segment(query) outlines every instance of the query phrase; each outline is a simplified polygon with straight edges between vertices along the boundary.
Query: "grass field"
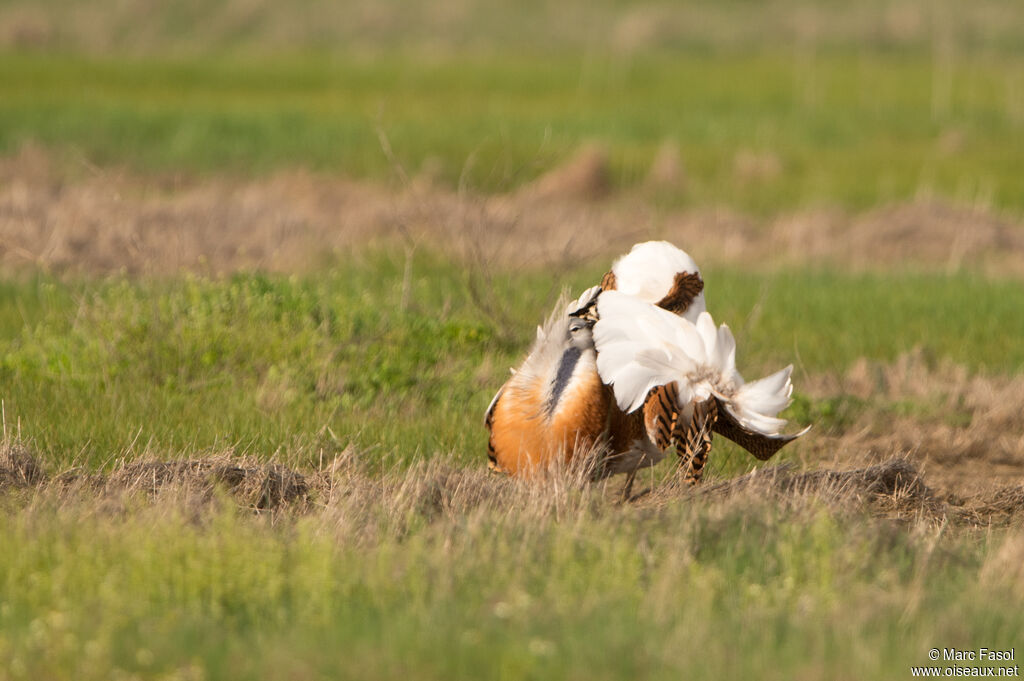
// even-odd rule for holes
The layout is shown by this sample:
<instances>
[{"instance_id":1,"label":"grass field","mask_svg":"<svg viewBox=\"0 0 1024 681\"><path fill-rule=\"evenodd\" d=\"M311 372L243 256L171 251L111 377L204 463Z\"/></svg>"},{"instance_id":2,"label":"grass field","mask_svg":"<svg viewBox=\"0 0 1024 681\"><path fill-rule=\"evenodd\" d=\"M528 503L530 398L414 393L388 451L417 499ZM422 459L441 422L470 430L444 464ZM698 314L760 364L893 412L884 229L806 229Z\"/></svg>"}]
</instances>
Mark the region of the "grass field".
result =
<instances>
[{"instance_id":1,"label":"grass field","mask_svg":"<svg viewBox=\"0 0 1024 681\"><path fill-rule=\"evenodd\" d=\"M540 310L548 309L562 284L578 290L601 275L596 269L583 270L558 279L538 273L503 276L488 293L504 310L499 318L475 305L458 264L433 255L415 258L407 275L403 261L379 252L311 277L240 274L220 281L191 276L171 281L112 280L96 284L39 277L9 281L0 293L0 369L9 423L19 419L23 433L51 467L112 464L128 444L158 452L192 452L231 446L263 456L319 457L321 448L356 446L401 458L451 451L468 464L478 460L486 439L477 423L495 390L530 340ZM1019 281L988 281L968 274L883 276L794 271L770 275L725 270L707 272L709 304L719 320L735 328L741 344L741 369L752 378L794 361L798 376L846 369L861 356L889 362L915 346L935 360L944 358L979 372L1019 374L1024 366L1024 318L1014 313L1023 290ZM811 396L802 396L800 421L821 412Z\"/></svg>"},{"instance_id":2,"label":"grass field","mask_svg":"<svg viewBox=\"0 0 1024 681\"><path fill-rule=\"evenodd\" d=\"M401 678L576 678L755 676L761 678L903 678L935 645L1011 647L1022 637L1019 529L947 527L914 508L886 521L860 505L834 507L829 491L781 500L752 494L702 501L676 495L633 509L614 505L616 486L582 489L557 481L514 486L483 474L480 411L529 337L531 323L563 281L579 287L601 273L588 267L556 282L548 273L509 273L495 281L512 325L501 326L474 307L458 268L440 257L415 258L408 289L402 261L379 252L311 277L241 274L221 280L192 275L170 280L61 280L38 275L7 280L0 309L7 444L25 442L46 471L115 469L136 460L250 456L314 472L339 456L365 472L338 476L299 505L255 515L224 487L210 495L179 481L124 489L55 482L33 491L8 481L1 544L17 548L0 558L0 678ZM1020 375L1018 281L990 281L969 274L888 276L803 272L769 275L727 270L707 272L711 308L737 329L748 376L798 357L798 379L842 369L864 355L886 363L918 344L933 361L955 361L983 375ZM863 412L882 425L908 413L921 424L952 419L967 429L980 412L968 403L950 412L941 395L856 398L799 392L791 417L813 423L827 442L841 443ZM752 461L737 449L717 446L711 480L745 472ZM844 455L799 443L782 458L813 463ZM1016 424L988 437L1018 437Z\"/></svg>"},{"instance_id":3,"label":"grass field","mask_svg":"<svg viewBox=\"0 0 1024 681\"><path fill-rule=\"evenodd\" d=\"M944 68L929 55L896 53L799 55L767 52L709 58L702 55L649 56L629 59L552 57L341 60L335 59L120 60L0 55L0 150L15 150L27 140L70 151L100 165L123 163L150 170L264 172L283 167L302 166L378 179L392 179L396 161L414 175L425 163L446 182L492 191L514 189L571 155L580 144L598 140L609 149L613 184L624 188L642 184L657 151L667 139L679 147L687 182L659 199L674 205L724 204L761 214L823 203L858 209L927 193L1021 212L1024 194L1017 167L1024 150L1019 132L1024 122L1024 57L965 57ZM382 152L381 135L386 136L395 158Z\"/></svg>"},{"instance_id":4,"label":"grass field","mask_svg":"<svg viewBox=\"0 0 1024 681\"><path fill-rule=\"evenodd\" d=\"M1016 649L1024 642L1024 222L1024 34L1021 8L1001 0L719 3L540 2L352 3L78 3L9 1L0 13L0 681L47 679L907 679L933 648ZM486 474L483 411L560 293L597 283L615 253L644 238L672 238L702 263L709 309L734 330L747 379L794 363L795 400L784 416L813 430L765 466L718 437L702 491L681 489L670 462L642 475L633 502L620 503L620 478L589 485L568 469L528 482ZM578 150L596 143L608 156L589 171L610 181L599 193L564 187ZM667 148L678 153L675 171L653 183L648 174Z\"/></svg>"},{"instance_id":5,"label":"grass field","mask_svg":"<svg viewBox=\"0 0 1024 681\"><path fill-rule=\"evenodd\" d=\"M933 646L1014 646L1022 639L1019 535L919 527L913 531L859 514L835 516L812 501L782 506L752 499L708 506L673 504L659 510L606 507L591 492L552 487L533 491L482 485L493 497L476 505L467 502L474 490L449 491L439 509L408 488L386 489L377 481L345 486L341 497L310 516L255 517L222 497L200 513L180 495L163 494L157 503L129 499L122 511L97 512L95 501L74 496L37 499L0 528L3 545L21 548L0 558L5 594L1 612L3 678L226 678L565 678L759 678L904 679Z\"/></svg>"}]
</instances>

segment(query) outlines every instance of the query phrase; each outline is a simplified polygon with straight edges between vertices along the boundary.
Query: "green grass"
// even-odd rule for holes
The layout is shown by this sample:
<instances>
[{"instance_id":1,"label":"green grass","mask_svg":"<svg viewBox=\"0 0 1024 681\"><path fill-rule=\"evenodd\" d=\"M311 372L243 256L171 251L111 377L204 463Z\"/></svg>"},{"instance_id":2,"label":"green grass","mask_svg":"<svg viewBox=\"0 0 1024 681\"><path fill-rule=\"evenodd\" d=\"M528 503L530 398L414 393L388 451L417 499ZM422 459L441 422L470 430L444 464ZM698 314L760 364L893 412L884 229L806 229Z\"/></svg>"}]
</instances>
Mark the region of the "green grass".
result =
<instances>
[{"instance_id":1,"label":"green grass","mask_svg":"<svg viewBox=\"0 0 1024 681\"><path fill-rule=\"evenodd\" d=\"M1010 649L1024 637L1022 594L1004 574L1006 532L976 533L920 527L915 532L857 515L839 517L823 510L778 508L764 502L694 506L681 502L655 511L625 508L595 511L578 489L546 512L517 508L456 509L431 520L385 494L363 506L345 505L305 517L256 517L225 502L196 516L168 500L155 506L140 501L126 513L97 511L96 502L43 497L0 523L0 545L19 549L0 552L0 680L39 679L454 679L711 679L736 678L905 679L933 647Z\"/></svg>"},{"instance_id":2,"label":"green grass","mask_svg":"<svg viewBox=\"0 0 1024 681\"><path fill-rule=\"evenodd\" d=\"M478 309L469 293L467 270L444 258L421 254L412 259L408 289L403 288L405 261L380 253L356 258L319 274L300 276L240 274L218 280L192 276L167 280L63 281L40 276L9 280L0 285L0 381L9 431L17 426L53 469L76 463L95 467L148 450L162 455L233 447L265 457L274 454L303 463L351 444L387 457L452 452L466 462L479 462L486 442L480 416L510 367L518 363L564 281L577 290L599 279L602 268L585 268L558 280L543 272L497 273L489 298L500 302L503 311L493 316ZM729 323L739 339L739 367L749 378L794 362L798 399L791 416L842 426L835 403L815 404L799 394L802 375L842 369L861 356L886 361L918 346L931 361L947 358L977 371L1019 373L1024 365L1024 319L1017 312L1022 284L1014 281L989 281L973 275L856 275L795 270L771 275L724 269L706 271L709 304L718 321Z\"/></svg>"},{"instance_id":3,"label":"green grass","mask_svg":"<svg viewBox=\"0 0 1024 681\"><path fill-rule=\"evenodd\" d=\"M661 199L674 204L726 204L763 214L820 202L859 209L925 192L1020 211L1024 206L1024 184L1019 182L1018 161L1024 154L1024 100L1020 99L1024 62L1018 54L973 52L939 64L928 51L798 52L781 50L734 54L674 53L623 58L590 54L358 58L354 57L156 58L120 59L18 54L0 55L0 151L10 152L31 141L101 166L124 163L143 170L262 173L281 167L302 166L376 179L394 178L394 168L381 149L379 130L387 136L399 162L413 174L427 158L439 161L444 179L491 191L516 187L566 158L581 143L596 139L609 146L615 184L632 187L642 180L659 145L667 138L677 141L687 170L686 187ZM754 178L736 170L736 156L750 151L778 161L778 173Z\"/></svg>"}]
</instances>

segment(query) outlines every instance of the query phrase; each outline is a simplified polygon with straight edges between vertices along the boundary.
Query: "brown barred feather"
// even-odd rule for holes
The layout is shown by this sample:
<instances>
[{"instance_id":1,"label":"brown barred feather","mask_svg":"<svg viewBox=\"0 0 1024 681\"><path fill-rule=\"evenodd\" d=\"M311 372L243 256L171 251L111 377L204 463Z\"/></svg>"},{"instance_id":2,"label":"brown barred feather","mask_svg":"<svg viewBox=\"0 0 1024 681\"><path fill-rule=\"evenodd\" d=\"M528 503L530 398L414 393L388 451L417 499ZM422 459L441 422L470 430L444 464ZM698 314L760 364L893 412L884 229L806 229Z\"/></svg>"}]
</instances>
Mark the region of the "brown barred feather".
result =
<instances>
[{"instance_id":1,"label":"brown barred feather","mask_svg":"<svg viewBox=\"0 0 1024 681\"><path fill-rule=\"evenodd\" d=\"M493 472L503 472L498 463L495 450L493 428L495 410L504 390L504 386L502 386L490 407L485 414L484 424L488 431L488 441L487 445L488 451L487 455L488 459L488 468Z\"/></svg>"},{"instance_id":2,"label":"brown barred feather","mask_svg":"<svg viewBox=\"0 0 1024 681\"><path fill-rule=\"evenodd\" d=\"M758 459L763 461L769 459L785 445L797 438L800 435L788 435L768 436L751 430L743 426L723 405L719 405L718 412L718 417L713 426L714 431L731 440L745 449Z\"/></svg>"},{"instance_id":3,"label":"brown barred feather","mask_svg":"<svg viewBox=\"0 0 1024 681\"><path fill-rule=\"evenodd\" d=\"M601 291L616 290L617 286L616 276L613 271L608 271L603 277L600 284Z\"/></svg>"},{"instance_id":4,"label":"brown barred feather","mask_svg":"<svg viewBox=\"0 0 1024 681\"><path fill-rule=\"evenodd\" d=\"M676 426L678 415L678 385L675 382L651 389L642 409L645 426L648 436L659 449L666 450L671 444L671 435Z\"/></svg>"},{"instance_id":5,"label":"brown barred feather","mask_svg":"<svg viewBox=\"0 0 1024 681\"><path fill-rule=\"evenodd\" d=\"M507 385L507 382L499 389L485 413L484 424L488 431L493 431L494 413L498 403L501 399Z\"/></svg>"},{"instance_id":6,"label":"brown barred feather","mask_svg":"<svg viewBox=\"0 0 1024 681\"><path fill-rule=\"evenodd\" d=\"M704 287L704 282L698 273L681 272L676 274L672 289L656 304L660 307L680 315L684 314L692 302L702 291Z\"/></svg>"},{"instance_id":7,"label":"brown barred feather","mask_svg":"<svg viewBox=\"0 0 1024 681\"><path fill-rule=\"evenodd\" d=\"M712 445L712 431L719 412L716 399L709 399L702 402L693 402L693 416L685 426L681 420L677 422L674 432L674 439L680 458L680 466L686 466L684 478L688 484L695 485L702 481L703 471Z\"/></svg>"}]
</instances>

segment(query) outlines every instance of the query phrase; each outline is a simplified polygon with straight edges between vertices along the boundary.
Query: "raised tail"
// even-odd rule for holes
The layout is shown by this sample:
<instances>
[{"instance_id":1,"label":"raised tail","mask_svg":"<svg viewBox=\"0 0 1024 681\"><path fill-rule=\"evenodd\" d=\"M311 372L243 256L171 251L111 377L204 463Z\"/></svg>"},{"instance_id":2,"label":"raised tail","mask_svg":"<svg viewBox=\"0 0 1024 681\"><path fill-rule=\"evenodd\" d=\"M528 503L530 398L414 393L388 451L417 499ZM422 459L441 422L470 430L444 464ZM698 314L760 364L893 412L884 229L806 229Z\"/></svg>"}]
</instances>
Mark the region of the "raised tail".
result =
<instances>
[{"instance_id":1,"label":"raised tail","mask_svg":"<svg viewBox=\"0 0 1024 681\"><path fill-rule=\"evenodd\" d=\"M715 399L717 418L711 419L715 431L735 441L759 458L768 458L786 443L807 431L791 436L780 435L787 421L776 416L792 401L791 366L762 379L747 384L735 368L736 343L727 325L716 326L708 312L702 312L695 323L628 295L614 291L605 291L598 299L599 320L593 329L598 369L603 381L612 387L617 403L623 411L631 412L645 404L653 389L674 383L676 400L680 410Z\"/></svg>"}]
</instances>

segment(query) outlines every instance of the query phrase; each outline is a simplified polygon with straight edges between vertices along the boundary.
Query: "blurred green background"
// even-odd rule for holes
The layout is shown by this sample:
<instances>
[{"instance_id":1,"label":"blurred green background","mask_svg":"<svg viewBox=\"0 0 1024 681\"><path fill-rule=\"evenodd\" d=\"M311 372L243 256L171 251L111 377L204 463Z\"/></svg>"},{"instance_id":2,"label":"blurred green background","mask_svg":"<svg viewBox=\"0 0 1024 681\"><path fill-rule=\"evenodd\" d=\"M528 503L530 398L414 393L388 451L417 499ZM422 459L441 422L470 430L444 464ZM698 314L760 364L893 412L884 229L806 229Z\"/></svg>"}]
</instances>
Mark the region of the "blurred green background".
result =
<instances>
[{"instance_id":1,"label":"blurred green background","mask_svg":"<svg viewBox=\"0 0 1024 681\"><path fill-rule=\"evenodd\" d=\"M821 203L855 209L925 195L1020 213L1024 200L1019 168L1024 149L1024 13L1018 2L902 1L850 3L809 1L696 3L556 2L272 2L162 3L100 0L96 2L5 2L0 7L0 148L8 153L31 141L62 153L68 166L124 164L139 170L254 173L299 166L394 181L396 163L412 175L425 166L442 181L491 192L513 189L563 161L582 144L596 140L608 149L613 186L636 187L646 175L657 151L666 141L678 146L687 182L654 198L670 205L725 204L760 215ZM393 159L382 152L381 138L389 140Z\"/></svg>"}]
</instances>

